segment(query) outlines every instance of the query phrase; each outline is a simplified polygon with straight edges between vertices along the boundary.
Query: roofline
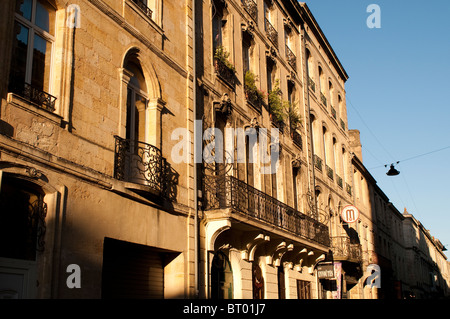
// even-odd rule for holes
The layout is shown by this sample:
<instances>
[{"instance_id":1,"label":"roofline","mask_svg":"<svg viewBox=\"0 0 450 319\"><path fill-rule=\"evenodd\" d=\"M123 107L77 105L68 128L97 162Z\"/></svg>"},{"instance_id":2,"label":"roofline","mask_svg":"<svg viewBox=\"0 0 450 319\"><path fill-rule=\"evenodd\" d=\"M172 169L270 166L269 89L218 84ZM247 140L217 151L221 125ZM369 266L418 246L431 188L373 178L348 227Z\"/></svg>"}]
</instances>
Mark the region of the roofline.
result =
<instances>
[{"instance_id":1,"label":"roofline","mask_svg":"<svg viewBox=\"0 0 450 319\"><path fill-rule=\"evenodd\" d=\"M301 2L294 0L292 0L296 6L299 10L303 20L306 21L309 26L311 26L311 29L321 44L326 50L325 50L327 54L330 58L332 62L344 80L344 82L350 79L348 75L336 54L326 37L308 6L305 2Z\"/></svg>"}]
</instances>

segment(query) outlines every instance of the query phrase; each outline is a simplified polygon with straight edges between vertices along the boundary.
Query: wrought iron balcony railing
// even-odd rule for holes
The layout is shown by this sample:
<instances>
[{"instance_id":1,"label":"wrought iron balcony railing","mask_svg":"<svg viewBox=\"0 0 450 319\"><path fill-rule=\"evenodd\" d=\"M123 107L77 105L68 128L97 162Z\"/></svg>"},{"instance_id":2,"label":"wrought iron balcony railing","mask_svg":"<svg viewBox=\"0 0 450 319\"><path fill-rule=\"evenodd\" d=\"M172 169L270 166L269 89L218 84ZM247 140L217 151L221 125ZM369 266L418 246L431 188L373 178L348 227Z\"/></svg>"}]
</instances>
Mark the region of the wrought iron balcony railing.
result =
<instances>
[{"instance_id":1,"label":"wrought iron balcony railing","mask_svg":"<svg viewBox=\"0 0 450 319\"><path fill-rule=\"evenodd\" d=\"M9 91L16 94L46 110L50 112L55 112L55 107L56 97L33 86L29 84L12 77L9 84Z\"/></svg>"},{"instance_id":2,"label":"wrought iron balcony railing","mask_svg":"<svg viewBox=\"0 0 450 319\"><path fill-rule=\"evenodd\" d=\"M345 122L341 119L340 121L341 127L345 132L346 127Z\"/></svg>"},{"instance_id":3,"label":"wrought iron balcony railing","mask_svg":"<svg viewBox=\"0 0 450 319\"><path fill-rule=\"evenodd\" d=\"M288 62L293 69L296 70L296 57L292 50L290 49L288 45L286 45L286 57Z\"/></svg>"},{"instance_id":4,"label":"wrought iron balcony railing","mask_svg":"<svg viewBox=\"0 0 450 319\"><path fill-rule=\"evenodd\" d=\"M332 116L336 121L337 117L337 113L334 107L332 105L331 107L331 112Z\"/></svg>"},{"instance_id":5,"label":"wrought iron balcony railing","mask_svg":"<svg viewBox=\"0 0 450 319\"><path fill-rule=\"evenodd\" d=\"M242 214L250 218L267 223L278 228L323 245L330 246L329 230L327 226L287 205L268 195L263 192L232 176L205 176L205 210L231 208L233 213Z\"/></svg>"},{"instance_id":6,"label":"wrought iron balcony railing","mask_svg":"<svg viewBox=\"0 0 450 319\"><path fill-rule=\"evenodd\" d=\"M327 106L327 100L324 94L321 92L320 97L321 97L321 101L324 106Z\"/></svg>"},{"instance_id":7,"label":"wrought iron balcony railing","mask_svg":"<svg viewBox=\"0 0 450 319\"><path fill-rule=\"evenodd\" d=\"M301 134L296 131L298 130L293 130L292 133L292 138L294 143L301 149L303 149L302 146L302 139Z\"/></svg>"},{"instance_id":8,"label":"wrought iron balcony railing","mask_svg":"<svg viewBox=\"0 0 450 319\"><path fill-rule=\"evenodd\" d=\"M343 180L340 176L336 174L337 185L341 188L343 188Z\"/></svg>"},{"instance_id":9,"label":"wrought iron balcony railing","mask_svg":"<svg viewBox=\"0 0 450 319\"><path fill-rule=\"evenodd\" d=\"M252 18L256 23L257 21L257 12L258 14L257 7L257 3L253 0L242 0L242 5L243 3L244 8L247 12Z\"/></svg>"},{"instance_id":10,"label":"wrought iron balcony railing","mask_svg":"<svg viewBox=\"0 0 450 319\"><path fill-rule=\"evenodd\" d=\"M143 12L145 15L151 19L153 11L148 7L147 2L146 0L132 0Z\"/></svg>"},{"instance_id":11,"label":"wrought iron balcony railing","mask_svg":"<svg viewBox=\"0 0 450 319\"><path fill-rule=\"evenodd\" d=\"M351 243L350 237L342 236L338 236L334 237L331 237L331 246L333 254L333 260L344 260L354 262L362 262L362 249L360 244L356 243Z\"/></svg>"},{"instance_id":12,"label":"wrought iron balcony railing","mask_svg":"<svg viewBox=\"0 0 450 319\"><path fill-rule=\"evenodd\" d=\"M312 91L315 92L315 83L311 77L308 77L308 84Z\"/></svg>"},{"instance_id":13,"label":"wrought iron balcony railing","mask_svg":"<svg viewBox=\"0 0 450 319\"><path fill-rule=\"evenodd\" d=\"M235 71L229 67L219 59L215 58L214 61L214 66L216 74L223 80L232 87L234 88L236 83L236 80Z\"/></svg>"},{"instance_id":14,"label":"wrought iron balcony railing","mask_svg":"<svg viewBox=\"0 0 450 319\"><path fill-rule=\"evenodd\" d=\"M249 86L244 85L245 97L246 95L247 102L248 102L260 113L262 112L262 108L263 102L260 96L256 90L252 90L247 87Z\"/></svg>"},{"instance_id":15,"label":"wrought iron balcony railing","mask_svg":"<svg viewBox=\"0 0 450 319\"><path fill-rule=\"evenodd\" d=\"M351 197L352 193L352 188L347 182L346 185L346 190L347 192Z\"/></svg>"},{"instance_id":16,"label":"wrought iron balcony railing","mask_svg":"<svg viewBox=\"0 0 450 319\"><path fill-rule=\"evenodd\" d=\"M122 138L118 136L115 136L115 152L114 173L114 177L119 180L130 182L151 187L154 190L160 192L162 188L163 169L165 165L165 159L162 157L161 152L157 147L146 143Z\"/></svg>"},{"instance_id":17,"label":"wrought iron balcony railing","mask_svg":"<svg viewBox=\"0 0 450 319\"><path fill-rule=\"evenodd\" d=\"M327 165L326 166L326 171L328 178L331 178L329 179L334 180L334 172L332 168Z\"/></svg>"},{"instance_id":18,"label":"wrought iron balcony railing","mask_svg":"<svg viewBox=\"0 0 450 319\"><path fill-rule=\"evenodd\" d=\"M322 171L322 167L323 163L322 159L317 155L315 153L314 158L314 165L318 170Z\"/></svg>"},{"instance_id":19,"label":"wrought iron balcony railing","mask_svg":"<svg viewBox=\"0 0 450 319\"><path fill-rule=\"evenodd\" d=\"M265 28L266 34L268 38L277 49L278 47L278 33L276 30L267 18L265 18Z\"/></svg>"}]
</instances>

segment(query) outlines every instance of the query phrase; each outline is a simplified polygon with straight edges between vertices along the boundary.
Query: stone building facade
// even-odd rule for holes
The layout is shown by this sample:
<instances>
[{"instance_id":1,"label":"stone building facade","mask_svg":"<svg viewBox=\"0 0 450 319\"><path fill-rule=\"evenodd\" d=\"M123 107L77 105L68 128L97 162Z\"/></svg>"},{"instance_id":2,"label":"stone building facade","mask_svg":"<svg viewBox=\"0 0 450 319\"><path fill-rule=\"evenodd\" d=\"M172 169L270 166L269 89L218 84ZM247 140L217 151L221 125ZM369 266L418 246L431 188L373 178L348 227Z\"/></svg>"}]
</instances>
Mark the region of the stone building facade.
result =
<instances>
[{"instance_id":1,"label":"stone building facade","mask_svg":"<svg viewBox=\"0 0 450 319\"><path fill-rule=\"evenodd\" d=\"M408 239L404 241L405 221L413 220L396 210L363 165L358 131L348 129L345 93L346 72L307 5L293 0L213 0L203 1L123 0L77 0L69 3L58 0L9 0L0 2L0 8L7 18L0 20L0 101L0 296L6 298L240 298L258 299L399 298L398 282L413 288L404 263L410 259ZM339 214L347 205L357 205L361 215L357 223L345 224ZM382 288L368 287L366 280L372 263L381 266ZM446 259L441 250L433 258L441 272L448 272ZM438 283L449 280L444 274Z\"/></svg>"},{"instance_id":2,"label":"stone building facade","mask_svg":"<svg viewBox=\"0 0 450 319\"><path fill-rule=\"evenodd\" d=\"M210 298L222 297L229 298L317 298L319 294L315 265L325 259L329 249L328 227L319 220L314 202L314 181L310 140L309 113L305 108L308 98L308 85L305 81L306 65L304 58L304 27L301 16L301 7L292 1L210 1L198 8L202 37L198 43L199 57L198 79L201 83L198 95L204 125L204 129L215 128L220 131L226 145L232 145L213 163L203 165L203 212L201 228L200 263L203 267L200 296ZM265 155L271 158L269 162L262 161Z\"/></svg>"},{"instance_id":3,"label":"stone building facade","mask_svg":"<svg viewBox=\"0 0 450 319\"><path fill-rule=\"evenodd\" d=\"M1 21L2 57L0 83L1 92L0 129L1 224L2 244L0 260L2 292L6 297L22 297L41 298L188 297L194 295L193 186L192 166L188 162L174 163L171 159L171 151L177 140L171 140L171 132L180 127L192 132L193 125L192 72L192 12L189 0L183 3L157 0L148 2L125 0L85 0L75 1L14 0L1 2L1 10L6 18ZM70 289L67 279L78 268L82 280L80 289Z\"/></svg>"},{"instance_id":4,"label":"stone building facade","mask_svg":"<svg viewBox=\"0 0 450 319\"><path fill-rule=\"evenodd\" d=\"M423 224L405 209L404 213L403 230L405 241L405 260L406 264L415 266L409 269L404 279L404 289L405 297L410 298L442 298L449 295L449 274L447 258L444 253L446 249L439 240L433 237Z\"/></svg>"}]
</instances>

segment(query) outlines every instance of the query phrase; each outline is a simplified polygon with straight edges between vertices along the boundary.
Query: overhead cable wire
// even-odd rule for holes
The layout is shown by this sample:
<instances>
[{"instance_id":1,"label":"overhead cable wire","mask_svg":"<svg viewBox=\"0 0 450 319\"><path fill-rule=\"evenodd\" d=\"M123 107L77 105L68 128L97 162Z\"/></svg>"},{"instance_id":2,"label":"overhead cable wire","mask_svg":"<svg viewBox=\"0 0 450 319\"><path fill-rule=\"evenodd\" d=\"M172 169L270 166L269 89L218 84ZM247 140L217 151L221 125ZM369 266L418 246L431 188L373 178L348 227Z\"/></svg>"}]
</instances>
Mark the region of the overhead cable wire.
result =
<instances>
[{"instance_id":1,"label":"overhead cable wire","mask_svg":"<svg viewBox=\"0 0 450 319\"><path fill-rule=\"evenodd\" d=\"M435 150L431 151L421 154L414 156L398 161L395 162L396 164L407 161L422 157L428 155L442 151L450 148L450 146L448 146ZM385 167L389 164L386 164L384 165L371 168L369 169L374 169L382 167Z\"/></svg>"},{"instance_id":2,"label":"overhead cable wire","mask_svg":"<svg viewBox=\"0 0 450 319\"><path fill-rule=\"evenodd\" d=\"M379 140L375 134L374 134L370 128L366 123L361 115L351 101L347 93L346 95L346 99L349 103L352 108L360 119L361 121L368 130L371 135L373 136L376 141L391 159L393 159L396 157L392 156L392 155Z\"/></svg>"}]
</instances>

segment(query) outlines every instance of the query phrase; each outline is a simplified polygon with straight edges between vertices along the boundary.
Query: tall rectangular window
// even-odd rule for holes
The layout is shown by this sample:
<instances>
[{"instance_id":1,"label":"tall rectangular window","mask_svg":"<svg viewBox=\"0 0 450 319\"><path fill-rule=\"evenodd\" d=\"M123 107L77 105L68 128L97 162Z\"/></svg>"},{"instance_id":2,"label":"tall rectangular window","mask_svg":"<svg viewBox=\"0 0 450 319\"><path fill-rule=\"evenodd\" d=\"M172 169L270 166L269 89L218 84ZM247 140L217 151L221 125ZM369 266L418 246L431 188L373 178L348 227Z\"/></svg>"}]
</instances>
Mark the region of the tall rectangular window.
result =
<instances>
[{"instance_id":1,"label":"tall rectangular window","mask_svg":"<svg viewBox=\"0 0 450 319\"><path fill-rule=\"evenodd\" d=\"M48 95L51 89L50 84L52 49L54 41L55 17L55 10L47 1L41 0L23 0L17 8L15 15L14 35L10 74L9 85L9 91L26 97L39 104L52 102Z\"/></svg>"}]
</instances>

